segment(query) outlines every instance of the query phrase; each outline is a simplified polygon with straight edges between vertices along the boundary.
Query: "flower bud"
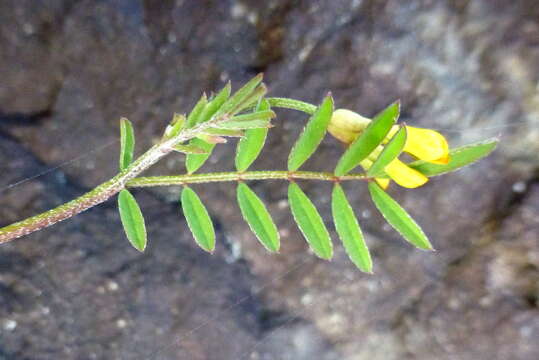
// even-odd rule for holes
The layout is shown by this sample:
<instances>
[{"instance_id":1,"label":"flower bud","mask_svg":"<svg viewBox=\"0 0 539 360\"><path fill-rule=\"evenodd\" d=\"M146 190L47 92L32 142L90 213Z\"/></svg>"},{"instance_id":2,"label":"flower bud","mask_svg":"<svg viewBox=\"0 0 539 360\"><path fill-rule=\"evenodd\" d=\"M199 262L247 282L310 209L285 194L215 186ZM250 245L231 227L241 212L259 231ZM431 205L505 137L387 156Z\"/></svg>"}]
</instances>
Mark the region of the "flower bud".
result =
<instances>
[{"instance_id":1,"label":"flower bud","mask_svg":"<svg viewBox=\"0 0 539 360\"><path fill-rule=\"evenodd\" d=\"M337 109L333 114L330 122L328 126L328 132L343 143L348 144L352 143L363 130L367 127L371 120L364 117L352 111L345 109Z\"/></svg>"}]
</instances>

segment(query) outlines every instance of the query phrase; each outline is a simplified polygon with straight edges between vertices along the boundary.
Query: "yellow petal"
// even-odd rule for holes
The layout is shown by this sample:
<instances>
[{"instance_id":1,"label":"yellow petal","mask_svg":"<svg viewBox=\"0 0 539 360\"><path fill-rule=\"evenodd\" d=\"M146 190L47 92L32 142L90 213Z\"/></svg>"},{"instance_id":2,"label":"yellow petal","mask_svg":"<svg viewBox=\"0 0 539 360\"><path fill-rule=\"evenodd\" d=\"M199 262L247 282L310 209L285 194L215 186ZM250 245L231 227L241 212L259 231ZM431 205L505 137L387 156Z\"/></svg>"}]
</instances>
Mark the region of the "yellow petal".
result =
<instances>
[{"instance_id":1,"label":"yellow petal","mask_svg":"<svg viewBox=\"0 0 539 360\"><path fill-rule=\"evenodd\" d=\"M449 147L447 141L444 136L435 130L406 126L407 134L407 138L404 151L419 159L433 163L446 164L449 160Z\"/></svg>"},{"instance_id":2,"label":"yellow petal","mask_svg":"<svg viewBox=\"0 0 539 360\"><path fill-rule=\"evenodd\" d=\"M390 179L384 178L375 178L375 180L381 188L382 187L384 190L387 189L390 183Z\"/></svg>"},{"instance_id":3,"label":"yellow petal","mask_svg":"<svg viewBox=\"0 0 539 360\"><path fill-rule=\"evenodd\" d=\"M430 160L429 162L431 163L445 165L443 164L448 164L450 160L450 156L449 153L446 157L434 160Z\"/></svg>"},{"instance_id":4,"label":"yellow petal","mask_svg":"<svg viewBox=\"0 0 539 360\"><path fill-rule=\"evenodd\" d=\"M397 159L395 159L388 165L384 169L387 175L399 185L408 188L415 188L424 185L428 180L428 178L417 170L411 168L404 163Z\"/></svg>"}]
</instances>

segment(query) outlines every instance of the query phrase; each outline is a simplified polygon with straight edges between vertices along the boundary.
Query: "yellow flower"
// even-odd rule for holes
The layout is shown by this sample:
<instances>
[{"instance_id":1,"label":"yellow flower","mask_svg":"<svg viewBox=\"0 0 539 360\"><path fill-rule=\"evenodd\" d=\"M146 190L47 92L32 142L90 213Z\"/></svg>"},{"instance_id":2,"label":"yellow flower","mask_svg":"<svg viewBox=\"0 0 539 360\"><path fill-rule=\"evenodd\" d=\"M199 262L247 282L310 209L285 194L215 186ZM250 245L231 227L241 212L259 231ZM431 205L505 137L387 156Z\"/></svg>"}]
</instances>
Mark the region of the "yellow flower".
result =
<instances>
[{"instance_id":1,"label":"yellow flower","mask_svg":"<svg viewBox=\"0 0 539 360\"><path fill-rule=\"evenodd\" d=\"M403 150L404 151L418 159L437 164L447 164L449 161L449 147L447 141L443 135L434 130L409 126L406 126L407 138L405 146ZM398 130L398 126L394 126L391 130L388 137L391 138Z\"/></svg>"},{"instance_id":2,"label":"yellow flower","mask_svg":"<svg viewBox=\"0 0 539 360\"><path fill-rule=\"evenodd\" d=\"M407 138L403 151L418 159L437 164L446 164L449 160L449 147L445 137L435 130L406 126L407 134ZM334 112L328 128L329 132L340 141L348 145L353 142L368 125L371 120L349 110L343 109L339 109ZM398 184L403 187L412 188L418 187L423 185L428 181L427 177L418 171L409 167L403 162L398 159L395 159L383 169L387 175ZM380 154L384 147L380 146L370 154L368 158L363 160L360 164L365 170L369 169ZM384 178L376 178L377 183L385 189L389 186L390 179ZM400 128L395 125L390 131L383 143L387 143Z\"/></svg>"},{"instance_id":3,"label":"yellow flower","mask_svg":"<svg viewBox=\"0 0 539 360\"><path fill-rule=\"evenodd\" d=\"M424 185L428 180L428 178L417 170L411 168L397 158L389 164L384 168L384 170L388 176L401 186L408 188L415 188Z\"/></svg>"}]
</instances>

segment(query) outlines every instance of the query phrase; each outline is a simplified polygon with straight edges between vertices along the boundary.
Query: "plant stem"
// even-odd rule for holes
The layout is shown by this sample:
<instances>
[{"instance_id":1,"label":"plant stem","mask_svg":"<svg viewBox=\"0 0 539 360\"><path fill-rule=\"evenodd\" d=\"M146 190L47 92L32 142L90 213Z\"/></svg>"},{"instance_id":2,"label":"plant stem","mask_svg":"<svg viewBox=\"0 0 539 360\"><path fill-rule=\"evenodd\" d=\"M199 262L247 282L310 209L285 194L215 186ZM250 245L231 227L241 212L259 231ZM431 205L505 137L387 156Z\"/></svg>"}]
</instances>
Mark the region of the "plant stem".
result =
<instances>
[{"instance_id":1,"label":"plant stem","mask_svg":"<svg viewBox=\"0 0 539 360\"><path fill-rule=\"evenodd\" d=\"M269 103L271 107L274 107L290 109L300 111L310 115L314 114L316 112L317 106L309 103L293 99L285 98L273 97L275 98L265 98Z\"/></svg>"},{"instance_id":2,"label":"plant stem","mask_svg":"<svg viewBox=\"0 0 539 360\"><path fill-rule=\"evenodd\" d=\"M148 150L123 171L118 174L111 179L79 197L57 207L37 215L4 227L0 229L0 244L31 233L73 216L105 201L126 187L126 184L131 187L158 186L225 181L259 180L268 179L280 179L287 180L304 179L334 181L367 179L362 175L351 175L336 177L330 173L273 171L260 171L240 173L223 173L137 178L140 173L147 169L172 151L175 145L190 140L207 128L213 127L230 119L225 114L192 128L187 129L173 137L162 141ZM271 106L296 110L312 115L316 110L317 106L301 101L284 98L268 98Z\"/></svg>"},{"instance_id":3,"label":"plant stem","mask_svg":"<svg viewBox=\"0 0 539 360\"><path fill-rule=\"evenodd\" d=\"M130 180L126 185L131 188L140 187L166 186L216 182L238 181L259 180L297 180L301 179L310 180L333 181L334 182L356 180L368 180L367 176L360 174L353 174L337 177L333 173L325 172L318 172L300 171L296 172L282 171L250 171L242 173L236 172L228 172L171 176L140 177Z\"/></svg>"},{"instance_id":4,"label":"plant stem","mask_svg":"<svg viewBox=\"0 0 539 360\"><path fill-rule=\"evenodd\" d=\"M214 126L219 123L228 120L227 114L220 117L201 124L195 127L187 129L172 138L163 141L157 144L152 147L137 159L127 168L108 181L102 184L85 194L71 201L52 209L37 215L1 228L0 229L0 244L31 233L71 217L105 201L120 191L125 188L126 183L154 164L172 151L174 146L179 143L186 141L194 137L205 129Z\"/></svg>"}]
</instances>

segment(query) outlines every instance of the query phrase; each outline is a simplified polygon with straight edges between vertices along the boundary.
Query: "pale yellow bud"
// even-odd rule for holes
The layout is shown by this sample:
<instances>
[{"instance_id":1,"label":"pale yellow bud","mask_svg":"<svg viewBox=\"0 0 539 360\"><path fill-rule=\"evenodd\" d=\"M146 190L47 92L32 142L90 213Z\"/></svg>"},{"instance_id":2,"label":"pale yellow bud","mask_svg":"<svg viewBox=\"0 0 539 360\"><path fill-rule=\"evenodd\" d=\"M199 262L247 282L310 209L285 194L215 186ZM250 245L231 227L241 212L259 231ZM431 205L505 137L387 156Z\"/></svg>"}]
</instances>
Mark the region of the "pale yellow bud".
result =
<instances>
[{"instance_id":1,"label":"pale yellow bud","mask_svg":"<svg viewBox=\"0 0 539 360\"><path fill-rule=\"evenodd\" d=\"M344 130L347 130L355 132L359 132L365 129L369 124L371 120L360 115L350 110L344 109L338 109L334 111L334 112L330 123Z\"/></svg>"},{"instance_id":2,"label":"pale yellow bud","mask_svg":"<svg viewBox=\"0 0 539 360\"><path fill-rule=\"evenodd\" d=\"M352 111L345 109L337 109L333 114L327 131L336 138L344 143L349 144L354 141L361 132L367 127L371 120L360 115Z\"/></svg>"}]
</instances>

